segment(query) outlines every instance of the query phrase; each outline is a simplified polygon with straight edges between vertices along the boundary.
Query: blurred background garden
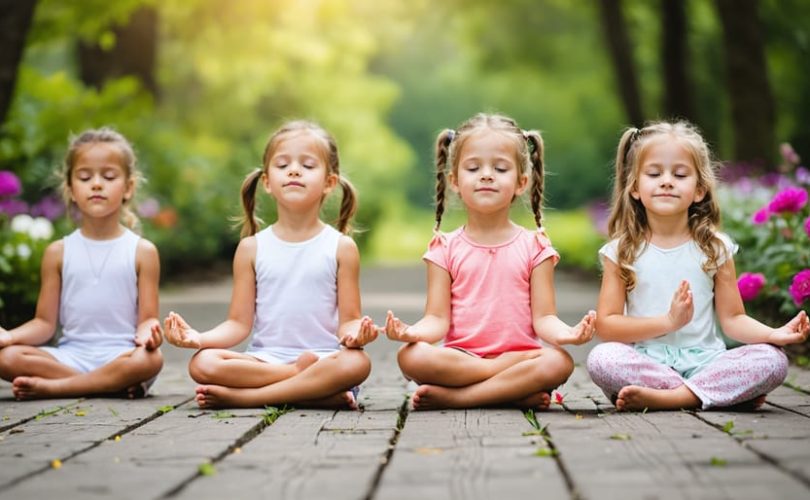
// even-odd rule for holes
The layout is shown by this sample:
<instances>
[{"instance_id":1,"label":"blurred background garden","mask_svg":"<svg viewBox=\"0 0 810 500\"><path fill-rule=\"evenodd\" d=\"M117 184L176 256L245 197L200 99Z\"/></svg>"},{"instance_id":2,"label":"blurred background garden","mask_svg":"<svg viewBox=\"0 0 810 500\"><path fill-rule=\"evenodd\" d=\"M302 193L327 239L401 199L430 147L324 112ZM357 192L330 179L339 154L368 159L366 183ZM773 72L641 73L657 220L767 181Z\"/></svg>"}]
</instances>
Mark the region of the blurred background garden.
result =
<instances>
[{"instance_id":1,"label":"blurred background garden","mask_svg":"<svg viewBox=\"0 0 810 500\"><path fill-rule=\"evenodd\" d=\"M0 0L0 324L7 327L30 316L38 287L38 262L45 244L71 230L53 175L62 161L69 136L90 127L113 126L133 142L147 180L137 193L143 232L160 250L164 283L227 267L239 237L229 217L238 215L241 178L258 165L267 136L283 121L303 117L322 123L338 140L343 171L360 191L357 240L366 263L417 263L432 233L433 142L440 129L455 126L479 110L513 115L524 128L541 130L546 143L546 226L564 264L598 276L596 251L601 244L615 147L622 128L661 118L685 118L698 124L722 162L724 227L743 247L736 260L749 310L764 321L783 321L810 302L810 248L807 194L810 177L801 160L810 156L810 3L800 0L448 0L436 3L425 0L117 0ZM530 211L517 202L514 218L531 228ZM448 229L464 220L461 210L453 210L442 226ZM263 206L266 221L273 219L271 202ZM336 211L334 200L325 207L327 218Z\"/></svg>"}]
</instances>

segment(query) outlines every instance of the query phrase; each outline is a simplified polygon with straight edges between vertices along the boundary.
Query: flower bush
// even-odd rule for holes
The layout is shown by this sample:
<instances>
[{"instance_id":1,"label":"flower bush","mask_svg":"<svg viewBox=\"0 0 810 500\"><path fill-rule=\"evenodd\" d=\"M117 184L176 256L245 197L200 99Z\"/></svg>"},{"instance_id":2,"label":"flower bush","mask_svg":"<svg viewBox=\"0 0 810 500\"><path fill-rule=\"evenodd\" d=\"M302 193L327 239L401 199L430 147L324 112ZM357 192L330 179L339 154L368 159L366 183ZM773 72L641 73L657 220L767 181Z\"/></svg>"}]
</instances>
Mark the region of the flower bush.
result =
<instances>
[{"instance_id":1,"label":"flower bush","mask_svg":"<svg viewBox=\"0 0 810 500\"><path fill-rule=\"evenodd\" d=\"M15 327L33 317L40 285L40 265L44 251L54 236L55 230L52 220L60 218L64 212L64 206L54 197L46 197L31 206L19 198L22 192L22 184L16 175L8 171L0 171L0 326L7 328Z\"/></svg>"},{"instance_id":2,"label":"flower bush","mask_svg":"<svg viewBox=\"0 0 810 500\"><path fill-rule=\"evenodd\" d=\"M727 166L721 174L722 181L717 197L722 207L724 230L741 246L735 260L739 277L738 285L748 313L764 322L775 326L783 324L800 310L810 308L810 206L808 202L810 183L810 171L799 164L801 159L789 145L783 144L781 150L783 161L778 172L757 176L746 166Z\"/></svg>"}]
</instances>

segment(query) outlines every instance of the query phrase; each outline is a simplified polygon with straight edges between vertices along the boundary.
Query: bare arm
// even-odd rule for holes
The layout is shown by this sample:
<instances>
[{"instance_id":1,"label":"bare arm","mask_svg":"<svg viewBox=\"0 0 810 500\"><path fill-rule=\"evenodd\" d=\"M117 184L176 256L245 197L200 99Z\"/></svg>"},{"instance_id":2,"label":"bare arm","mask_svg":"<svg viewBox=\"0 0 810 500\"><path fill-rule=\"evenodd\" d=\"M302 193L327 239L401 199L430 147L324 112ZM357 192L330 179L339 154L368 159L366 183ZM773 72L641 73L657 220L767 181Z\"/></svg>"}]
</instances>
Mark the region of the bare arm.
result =
<instances>
[{"instance_id":1,"label":"bare arm","mask_svg":"<svg viewBox=\"0 0 810 500\"><path fill-rule=\"evenodd\" d=\"M625 314L625 307L626 287L621 277L618 265L608 259L604 259L603 277L598 301L596 327L599 336L602 340L628 343L641 341L659 337L676 330L690 321L692 308L691 292L687 283L683 281L673 297L673 302L669 313L662 315L650 317L632 317Z\"/></svg>"},{"instance_id":2,"label":"bare arm","mask_svg":"<svg viewBox=\"0 0 810 500\"><path fill-rule=\"evenodd\" d=\"M361 318L361 303L359 283L359 268L360 258L356 243L347 236L342 236L339 243L337 253L337 296L339 319L339 326L337 334L341 344L351 348L359 348L377 338L377 330L370 318L366 317Z\"/></svg>"},{"instance_id":3,"label":"bare arm","mask_svg":"<svg viewBox=\"0 0 810 500\"><path fill-rule=\"evenodd\" d=\"M254 236L242 239L236 250L233 265L233 288L231 302L227 319L212 329L201 333L196 331L177 314L172 312L164 321L167 339L171 343L180 347L203 348L230 348L245 339L251 332L253 325L255 311L256 289L255 266L256 248L256 240Z\"/></svg>"},{"instance_id":4,"label":"bare arm","mask_svg":"<svg viewBox=\"0 0 810 500\"><path fill-rule=\"evenodd\" d=\"M160 266L158 251L155 245L145 239L141 239L138 244L136 252L136 266L138 290L138 324L135 342L137 346L144 346L149 350L153 350L159 347L162 342L162 337L160 333L160 323L158 319L159 311L159 288Z\"/></svg>"},{"instance_id":5,"label":"bare arm","mask_svg":"<svg viewBox=\"0 0 810 500\"><path fill-rule=\"evenodd\" d=\"M56 330L61 292L61 271L64 245L61 239L50 244L44 253L41 268L41 285L34 318L18 327L8 331L0 337L0 347L15 344L31 345L35 346L43 344L52 338Z\"/></svg>"},{"instance_id":6,"label":"bare arm","mask_svg":"<svg viewBox=\"0 0 810 500\"><path fill-rule=\"evenodd\" d=\"M722 329L728 336L740 342L749 344L754 343L770 343L781 346L789 344L804 342L808 336L808 319L806 313L802 311L781 328L772 328L752 318L746 314L737 284L736 272L733 260L729 258L718 270L715 276L715 310Z\"/></svg>"},{"instance_id":7,"label":"bare arm","mask_svg":"<svg viewBox=\"0 0 810 500\"><path fill-rule=\"evenodd\" d=\"M556 309L556 299L554 287L554 265L552 259L546 259L532 270L530 285L531 289L531 306L534 330L537 336L548 343L559 346L566 344L582 344L591 340L594 334L595 313L591 311L583 317L581 321L573 327L569 326L558 317Z\"/></svg>"},{"instance_id":8,"label":"bare arm","mask_svg":"<svg viewBox=\"0 0 810 500\"><path fill-rule=\"evenodd\" d=\"M448 271L431 262L427 262L428 270L427 283L428 287L425 313L422 319L412 325L408 325L402 322L389 311L386 322L386 334L392 340L410 343L421 341L434 343L444 338L449 329L451 309L451 279Z\"/></svg>"}]
</instances>

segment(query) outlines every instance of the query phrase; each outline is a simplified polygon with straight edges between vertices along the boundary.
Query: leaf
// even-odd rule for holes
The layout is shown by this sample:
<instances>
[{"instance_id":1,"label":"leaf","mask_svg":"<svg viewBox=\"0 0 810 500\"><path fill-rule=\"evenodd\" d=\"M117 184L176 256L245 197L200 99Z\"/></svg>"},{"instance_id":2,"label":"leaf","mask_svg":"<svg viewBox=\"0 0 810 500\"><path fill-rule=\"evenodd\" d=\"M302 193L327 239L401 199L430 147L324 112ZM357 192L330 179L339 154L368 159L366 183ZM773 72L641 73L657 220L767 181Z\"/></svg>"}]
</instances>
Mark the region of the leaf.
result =
<instances>
[{"instance_id":1,"label":"leaf","mask_svg":"<svg viewBox=\"0 0 810 500\"><path fill-rule=\"evenodd\" d=\"M272 406L266 406L264 414L263 419L266 425L270 425L276 421L279 417L288 412L292 411L292 408L288 407L285 405L279 408Z\"/></svg>"},{"instance_id":2,"label":"leaf","mask_svg":"<svg viewBox=\"0 0 810 500\"><path fill-rule=\"evenodd\" d=\"M203 476L213 476L216 472L214 465L210 462L204 462L198 466L198 472Z\"/></svg>"},{"instance_id":3,"label":"leaf","mask_svg":"<svg viewBox=\"0 0 810 500\"><path fill-rule=\"evenodd\" d=\"M161 414L165 414L172 411L175 408L171 405L166 405L159 407L157 411Z\"/></svg>"},{"instance_id":4,"label":"leaf","mask_svg":"<svg viewBox=\"0 0 810 500\"><path fill-rule=\"evenodd\" d=\"M617 433L610 436L610 439L614 440L627 441L632 440L631 435L624 433Z\"/></svg>"},{"instance_id":5,"label":"leaf","mask_svg":"<svg viewBox=\"0 0 810 500\"><path fill-rule=\"evenodd\" d=\"M83 417L87 415L87 410L82 408L77 408L74 413L74 415L79 417Z\"/></svg>"},{"instance_id":6,"label":"leaf","mask_svg":"<svg viewBox=\"0 0 810 500\"><path fill-rule=\"evenodd\" d=\"M221 410L216 412L212 415L213 420L214 419L225 419L232 418L236 416L234 413L225 410Z\"/></svg>"},{"instance_id":7,"label":"leaf","mask_svg":"<svg viewBox=\"0 0 810 500\"><path fill-rule=\"evenodd\" d=\"M545 448L539 448L534 454L535 456L544 457L553 457L558 455L558 454L557 450L547 447L543 447Z\"/></svg>"},{"instance_id":8,"label":"leaf","mask_svg":"<svg viewBox=\"0 0 810 500\"><path fill-rule=\"evenodd\" d=\"M60 469L62 466L62 461L58 459L53 459L50 464L51 468L56 469Z\"/></svg>"},{"instance_id":9,"label":"leaf","mask_svg":"<svg viewBox=\"0 0 810 500\"><path fill-rule=\"evenodd\" d=\"M710 460L710 464L711 466L720 467L727 465L727 461L724 459L718 457L712 456Z\"/></svg>"},{"instance_id":10,"label":"leaf","mask_svg":"<svg viewBox=\"0 0 810 500\"><path fill-rule=\"evenodd\" d=\"M726 433L731 434L732 429L734 428L734 424L733 420L729 420L723 425L722 430L722 431Z\"/></svg>"},{"instance_id":11,"label":"leaf","mask_svg":"<svg viewBox=\"0 0 810 500\"><path fill-rule=\"evenodd\" d=\"M54 415L58 413L65 408L64 406L60 406L54 408L43 410L38 413L35 418L35 420L40 420L45 417Z\"/></svg>"}]
</instances>

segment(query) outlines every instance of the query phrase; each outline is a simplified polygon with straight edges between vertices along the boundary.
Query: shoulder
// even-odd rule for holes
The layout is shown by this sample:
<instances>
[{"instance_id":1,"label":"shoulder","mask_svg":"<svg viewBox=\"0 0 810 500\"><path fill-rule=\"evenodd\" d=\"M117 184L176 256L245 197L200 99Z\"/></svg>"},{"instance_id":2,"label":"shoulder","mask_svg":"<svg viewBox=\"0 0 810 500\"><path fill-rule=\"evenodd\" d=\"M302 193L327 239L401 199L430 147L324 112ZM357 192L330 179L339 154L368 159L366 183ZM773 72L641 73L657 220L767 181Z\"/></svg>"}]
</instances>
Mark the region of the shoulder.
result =
<instances>
[{"instance_id":1,"label":"shoulder","mask_svg":"<svg viewBox=\"0 0 810 500\"><path fill-rule=\"evenodd\" d=\"M141 237L137 243L136 250L138 257L157 258L159 257L159 253L157 248L155 244L150 241L146 239Z\"/></svg>"},{"instance_id":2,"label":"shoulder","mask_svg":"<svg viewBox=\"0 0 810 500\"><path fill-rule=\"evenodd\" d=\"M235 253L235 257L239 257L241 255L253 255L255 256L258 245L257 236L253 235L241 239L238 244Z\"/></svg>"},{"instance_id":3,"label":"shoulder","mask_svg":"<svg viewBox=\"0 0 810 500\"><path fill-rule=\"evenodd\" d=\"M615 263L618 259L618 251L619 239L613 239L604 244L598 251L598 255L603 259L609 259Z\"/></svg>"},{"instance_id":4,"label":"shoulder","mask_svg":"<svg viewBox=\"0 0 810 500\"><path fill-rule=\"evenodd\" d=\"M50 243L46 248L44 252L42 264L43 266L56 264L57 265L61 265L63 258L65 245L63 238Z\"/></svg>"},{"instance_id":5,"label":"shoulder","mask_svg":"<svg viewBox=\"0 0 810 500\"><path fill-rule=\"evenodd\" d=\"M734 241L728 234L719 231L715 233L716 240L719 240L721 247L731 254L737 253L738 245Z\"/></svg>"},{"instance_id":6,"label":"shoulder","mask_svg":"<svg viewBox=\"0 0 810 500\"><path fill-rule=\"evenodd\" d=\"M359 250L355 241L349 236L341 234L338 240L337 253L337 259L339 263L344 263L348 261L359 261Z\"/></svg>"}]
</instances>

